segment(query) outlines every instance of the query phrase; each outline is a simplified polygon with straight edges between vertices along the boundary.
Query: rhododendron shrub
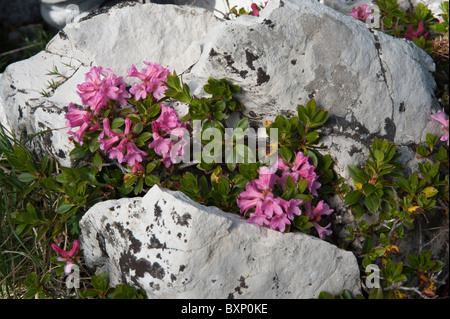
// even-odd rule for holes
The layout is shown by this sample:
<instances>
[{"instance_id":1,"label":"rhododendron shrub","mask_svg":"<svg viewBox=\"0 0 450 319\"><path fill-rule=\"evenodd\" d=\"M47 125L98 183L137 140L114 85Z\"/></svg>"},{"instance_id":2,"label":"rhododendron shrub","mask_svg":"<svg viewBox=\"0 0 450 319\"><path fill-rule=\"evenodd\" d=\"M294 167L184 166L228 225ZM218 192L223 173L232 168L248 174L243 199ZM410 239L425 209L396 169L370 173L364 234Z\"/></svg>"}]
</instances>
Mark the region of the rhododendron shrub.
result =
<instances>
[{"instance_id":1,"label":"rhododendron shrub","mask_svg":"<svg viewBox=\"0 0 450 319\"><path fill-rule=\"evenodd\" d=\"M128 70L128 77L137 78L140 83L134 83L128 88L122 77L117 77L112 70L93 66L86 75L85 82L77 86L83 106L78 108L70 102L66 116L66 126L70 128L69 134L73 136L73 140L81 145L85 142L85 134L89 131L89 149L94 152L98 147L110 159L129 165L134 173L141 172L141 163L147 159L156 157L163 163L166 168L176 161L174 154L171 150L177 148L176 155L183 155L183 146L178 143L183 135L183 129L187 126L179 121L174 110L158 102L167 88L165 84L169 70L156 63L143 62L147 65L140 73L133 64ZM137 115L130 106L135 105L143 114ZM147 144L143 143L151 138L151 142ZM173 136L179 137L173 140Z\"/></svg>"},{"instance_id":2,"label":"rhododendron shrub","mask_svg":"<svg viewBox=\"0 0 450 319\"><path fill-rule=\"evenodd\" d=\"M273 229L285 232L287 225L291 225L297 215L307 216L308 227L303 227L303 231L312 226L316 229L318 236L322 239L333 232L328 228L332 225L330 223L324 227L319 224L322 215L328 215L333 212L323 200L319 201L315 207L312 207L311 202L317 195L317 191L321 185L318 181L319 176L314 171L315 167L309 163L308 157L300 151L295 155L295 161L291 166L280 157L277 166L270 168L263 166L258 170L259 178L247 183L245 191L238 195L237 203L242 214L248 215L247 222L256 224L260 226L266 225ZM293 197L293 190L296 194ZM307 193L304 193L306 188Z\"/></svg>"},{"instance_id":3,"label":"rhododendron shrub","mask_svg":"<svg viewBox=\"0 0 450 319\"><path fill-rule=\"evenodd\" d=\"M328 113L317 108L314 100L310 101L306 107L298 106L299 117L290 120L280 116L265 128L271 133L275 131L276 138L272 140L267 154L264 146L258 150L252 149L249 140L244 138L249 131L248 120L244 118L236 124L229 140L226 120L233 112L242 110L243 106L232 96L241 89L224 79L218 80L210 78L203 90L212 97L195 98L186 84L182 83L179 77L157 63L144 62L145 66L140 72L133 64L127 71L127 79L137 81L129 84L111 70L93 66L86 75L85 82L77 86L83 105L78 106L70 102L65 118L69 133L76 146L71 154L71 158L80 159L94 153L94 170L101 171L106 164L118 168L104 182L111 186L110 178L123 178L123 185L118 188L121 193L126 195L132 191L137 195L155 184L181 191L202 204L216 206L226 211L239 212L251 223L282 232L290 231L295 228L305 232L315 229L315 234L323 239L331 233L330 224L324 224L326 218L332 211L318 196L323 181L331 181L334 177L330 169L330 157L322 156L313 148L320 135L314 130L327 120ZM189 104L188 113L180 120L176 111L164 103L171 100ZM191 143L194 139L198 141L201 152L190 157ZM185 171L177 165L182 162L198 175ZM214 149L214 156L204 150ZM261 150L264 154L255 161ZM226 154L224 163L220 154ZM199 127L199 131L194 133L194 127Z\"/></svg>"}]
</instances>

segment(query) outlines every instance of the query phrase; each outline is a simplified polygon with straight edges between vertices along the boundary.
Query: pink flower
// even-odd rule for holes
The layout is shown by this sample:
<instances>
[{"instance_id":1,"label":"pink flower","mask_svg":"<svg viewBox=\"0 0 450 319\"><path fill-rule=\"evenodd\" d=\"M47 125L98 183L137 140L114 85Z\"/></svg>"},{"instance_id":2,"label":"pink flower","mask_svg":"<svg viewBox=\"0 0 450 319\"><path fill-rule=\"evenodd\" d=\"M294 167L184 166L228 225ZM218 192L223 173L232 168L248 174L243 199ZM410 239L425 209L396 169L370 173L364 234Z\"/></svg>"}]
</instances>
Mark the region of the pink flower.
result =
<instances>
[{"instance_id":1,"label":"pink flower","mask_svg":"<svg viewBox=\"0 0 450 319\"><path fill-rule=\"evenodd\" d=\"M134 166L136 162L137 163L142 162L147 154L147 153L141 150L136 146L134 142L129 141L126 145L127 153L123 160L129 164L127 165Z\"/></svg>"},{"instance_id":2,"label":"pink flower","mask_svg":"<svg viewBox=\"0 0 450 319\"><path fill-rule=\"evenodd\" d=\"M251 8L253 12L252 12L254 16L259 17L260 9L260 8L256 3L252 3L251 6ZM265 8L267 4L267 0L264 5L264 9Z\"/></svg>"},{"instance_id":3,"label":"pink flower","mask_svg":"<svg viewBox=\"0 0 450 319\"><path fill-rule=\"evenodd\" d=\"M254 207L259 207L262 205L264 198L264 194L257 190L257 189L253 184L252 182L248 182L246 186L246 190L238 195L237 203L240 208L240 213L245 213L250 209Z\"/></svg>"},{"instance_id":4,"label":"pink flower","mask_svg":"<svg viewBox=\"0 0 450 319\"><path fill-rule=\"evenodd\" d=\"M146 173L145 172L145 171L144 167L137 162L136 161L132 167L132 172L134 175L138 175Z\"/></svg>"},{"instance_id":5,"label":"pink flower","mask_svg":"<svg viewBox=\"0 0 450 319\"><path fill-rule=\"evenodd\" d=\"M107 152L115 143L119 142L120 139L119 136L116 135L109 139L102 139L97 142L99 142L101 143L99 148L104 151Z\"/></svg>"},{"instance_id":6,"label":"pink flower","mask_svg":"<svg viewBox=\"0 0 450 319\"><path fill-rule=\"evenodd\" d=\"M281 205L286 213L287 217L291 220L295 219L294 218L294 215L301 215L302 212L301 211L299 207L303 202L302 200L298 199L290 199L289 201L282 199L281 200Z\"/></svg>"},{"instance_id":7,"label":"pink flower","mask_svg":"<svg viewBox=\"0 0 450 319\"><path fill-rule=\"evenodd\" d=\"M422 36L426 38L427 37L429 33L427 31L424 35L423 32L425 31L424 26L422 21L420 21L418 26L417 31L414 31L413 25L410 25L409 28L409 32L407 33L405 33L405 38L411 40L412 40L415 38L421 38Z\"/></svg>"},{"instance_id":8,"label":"pink flower","mask_svg":"<svg viewBox=\"0 0 450 319\"><path fill-rule=\"evenodd\" d=\"M118 146L111 148L108 152L110 160L111 159L117 158L117 160L120 164L121 163L124 161L124 155L123 153L128 143L128 142L126 139L122 139Z\"/></svg>"},{"instance_id":9,"label":"pink flower","mask_svg":"<svg viewBox=\"0 0 450 319\"><path fill-rule=\"evenodd\" d=\"M83 136L86 131L90 126L90 121L93 115L88 111L80 110L75 107L73 103L70 103L68 107L68 111L65 115L66 120L66 126L71 127L68 133L69 134L74 136L74 140L82 145L83 143ZM75 127L81 127L75 132L71 130Z\"/></svg>"},{"instance_id":10,"label":"pink flower","mask_svg":"<svg viewBox=\"0 0 450 319\"><path fill-rule=\"evenodd\" d=\"M352 9L352 13L349 15L363 22L366 22L367 18L372 14L373 10L368 8L369 7L365 4L363 4L357 8L353 7Z\"/></svg>"},{"instance_id":11,"label":"pink flower","mask_svg":"<svg viewBox=\"0 0 450 319\"><path fill-rule=\"evenodd\" d=\"M278 184L285 190L286 186L285 186L288 176L292 176L294 183L298 182L300 176L307 180L307 189L312 195L317 196L317 190L322 185L317 181L319 177L315 172L315 169L313 165L309 164L308 157L300 151L296 154L295 162L291 168L280 156L278 159L278 168L283 170L282 175L278 180Z\"/></svg>"},{"instance_id":12,"label":"pink flower","mask_svg":"<svg viewBox=\"0 0 450 319\"><path fill-rule=\"evenodd\" d=\"M284 232L285 230L286 225L290 225L291 223L288 218L284 215L277 215L273 217L270 222L270 228L276 230L278 229L280 232Z\"/></svg>"},{"instance_id":13,"label":"pink flower","mask_svg":"<svg viewBox=\"0 0 450 319\"><path fill-rule=\"evenodd\" d=\"M71 130L67 133L74 136L74 140L82 145L83 145L83 140L84 134L89 127L89 123L83 123L81 127L75 132L74 132Z\"/></svg>"},{"instance_id":14,"label":"pink flower","mask_svg":"<svg viewBox=\"0 0 450 319\"><path fill-rule=\"evenodd\" d=\"M66 263L64 267L64 271L67 275L71 274L72 267L76 260L75 256L80 247L79 241L78 240L74 240L72 249L68 252L62 249L58 246L56 244L52 244L52 247L54 251L63 256L56 259L59 261L66 261Z\"/></svg>"},{"instance_id":15,"label":"pink flower","mask_svg":"<svg viewBox=\"0 0 450 319\"><path fill-rule=\"evenodd\" d=\"M133 84L132 89L130 89L130 92L135 95L135 100L138 100L142 98L145 99L148 93L152 93L154 98L159 99L162 97L167 87L163 82L167 81L167 77L170 73L169 70L156 63L144 62L148 67L142 69L142 72L138 72L134 64L127 71L129 77L135 77L139 78L143 82L140 84Z\"/></svg>"},{"instance_id":16,"label":"pink flower","mask_svg":"<svg viewBox=\"0 0 450 319\"><path fill-rule=\"evenodd\" d=\"M258 179L257 179L253 181L255 186L257 187L262 191L271 192L276 182L276 179L275 170L266 166L262 166L258 171L259 175Z\"/></svg>"},{"instance_id":17,"label":"pink flower","mask_svg":"<svg viewBox=\"0 0 450 319\"><path fill-rule=\"evenodd\" d=\"M277 215L284 215L284 213L281 206L280 205L280 198L274 198L272 193L268 193L270 194L267 194L261 206L261 209L265 215L269 218L272 218L274 214Z\"/></svg>"},{"instance_id":18,"label":"pink flower","mask_svg":"<svg viewBox=\"0 0 450 319\"><path fill-rule=\"evenodd\" d=\"M185 151L185 147L188 143L189 134L186 134L186 124L179 121L175 110L164 105L161 105L161 113L157 120L152 122L153 137L153 141L149 144L149 148L153 148L158 155L162 156L161 160L166 168L178 162L180 156L183 156ZM163 136L171 136L167 138Z\"/></svg>"},{"instance_id":19,"label":"pink flower","mask_svg":"<svg viewBox=\"0 0 450 319\"><path fill-rule=\"evenodd\" d=\"M161 104L161 113L157 120L155 121L158 125L159 128L167 132L171 132L170 131L179 127L181 123L178 120L177 114L175 110L172 108L166 107L165 105Z\"/></svg>"},{"instance_id":20,"label":"pink flower","mask_svg":"<svg viewBox=\"0 0 450 319\"><path fill-rule=\"evenodd\" d=\"M123 105L127 104L125 98L129 98L131 95L126 90L126 85L123 81L122 77L118 78L116 76L109 68L105 72L102 67L93 66L85 77L85 82L77 86L79 92L77 92L81 98L83 104L91 107L95 115L99 114L101 108L107 104L108 99L119 101Z\"/></svg>"},{"instance_id":21,"label":"pink flower","mask_svg":"<svg viewBox=\"0 0 450 319\"><path fill-rule=\"evenodd\" d=\"M81 126L85 123L89 123L91 119L92 115L92 113L88 111L82 110L77 109L74 105L73 103L70 103L68 107L68 111L65 115L66 120L67 118L66 125L68 127L72 127L70 128Z\"/></svg>"},{"instance_id":22,"label":"pink flower","mask_svg":"<svg viewBox=\"0 0 450 319\"><path fill-rule=\"evenodd\" d=\"M135 99L136 101L140 99L145 99L147 95L147 86L144 84L133 83L132 88L130 88L130 93L132 93L135 97Z\"/></svg>"},{"instance_id":23,"label":"pink flower","mask_svg":"<svg viewBox=\"0 0 450 319\"><path fill-rule=\"evenodd\" d=\"M252 3L251 6L252 12L253 10L253 15L259 17L259 7L256 3Z\"/></svg>"},{"instance_id":24,"label":"pink flower","mask_svg":"<svg viewBox=\"0 0 450 319\"><path fill-rule=\"evenodd\" d=\"M153 141L147 146L150 148L154 149L155 153L159 155L164 157L167 152L168 154L171 148L172 142L170 138L164 138L159 135L157 131L157 125L153 125L153 136L152 134Z\"/></svg>"},{"instance_id":25,"label":"pink flower","mask_svg":"<svg viewBox=\"0 0 450 319\"><path fill-rule=\"evenodd\" d=\"M445 114L444 109L443 109L439 111L438 112L436 115L432 115L431 117L432 119L437 121L442 124L441 129L443 130L444 134L441 138L440 140L443 141L447 141L447 145L449 145L449 118L446 119L446 115Z\"/></svg>"},{"instance_id":26,"label":"pink flower","mask_svg":"<svg viewBox=\"0 0 450 319\"><path fill-rule=\"evenodd\" d=\"M320 238L322 239L326 236L331 235L332 231L328 229L330 227L331 223L324 227L320 226L319 223L323 215L328 215L332 213L334 209L330 209L328 205L322 200L314 207L312 206L310 200L304 204L305 211L304 209L304 214L309 217L314 226L318 233Z\"/></svg>"},{"instance_id":27,"label":"pink flower","mask_svg":"<svg viewBox=\"0 0 450 319\"><path fill-rule=\"evenodd\" d=\"M270 222L264 214L260 211L256 210L254 213L250 213L249 217L247 220L248 224L249 223L255 224L261 227L264 225L270 225Z\"/></svg>"}]
</instances>

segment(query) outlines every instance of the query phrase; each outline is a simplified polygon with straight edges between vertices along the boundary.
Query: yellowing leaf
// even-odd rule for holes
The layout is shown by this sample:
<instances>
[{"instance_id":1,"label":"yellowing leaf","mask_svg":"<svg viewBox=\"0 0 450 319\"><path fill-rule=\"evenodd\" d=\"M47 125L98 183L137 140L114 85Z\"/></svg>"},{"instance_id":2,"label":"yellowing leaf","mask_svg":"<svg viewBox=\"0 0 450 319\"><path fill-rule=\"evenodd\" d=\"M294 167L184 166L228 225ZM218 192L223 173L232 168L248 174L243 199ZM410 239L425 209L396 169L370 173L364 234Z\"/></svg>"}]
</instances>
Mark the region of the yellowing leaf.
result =
<instances>
[{"instance_id":1,"label":"yellowing leaf","mask_svg":"<svg viewBox=\"0 0 450 319\"><path fill-rule=\"evenodd\" d=\"M361 190L362 188L362 183L356 182L355 181L355 186L357 190Z\"/></svg>"},{"instance_id":2,"label":"yellowing leaf","mask_svg":"<svg viewBox=\"0 0 450 319\"><path fill-rule=\"evenodd\" d=\"M384 256L388 256L390 253L397 254L400 252L399 248L395 245L390 245L386 247L386 254L385 252Z\"/></svg>"},{"instance_id":3,"label":"yellowing leaf","mask_svg":"<svg viewBox=\"0 0 450 319\"><path fill-rule=\"evenodd\" d=\"M408 211L411 212L415 212L416 210L420 208L420 206L412 206L408 208Z\"/></svg>"},{"instance_id":4,"label":"yellowing leaf","mask_svg":"<svg viewBox=\"0 0 450 319\"><path fill-rule=\"evenodd\" d=\"M431 186L427 187L423 190L423 192L427 198L429 198L437 194L438 192L438 190Z\"/></svg>"}]
</instances>

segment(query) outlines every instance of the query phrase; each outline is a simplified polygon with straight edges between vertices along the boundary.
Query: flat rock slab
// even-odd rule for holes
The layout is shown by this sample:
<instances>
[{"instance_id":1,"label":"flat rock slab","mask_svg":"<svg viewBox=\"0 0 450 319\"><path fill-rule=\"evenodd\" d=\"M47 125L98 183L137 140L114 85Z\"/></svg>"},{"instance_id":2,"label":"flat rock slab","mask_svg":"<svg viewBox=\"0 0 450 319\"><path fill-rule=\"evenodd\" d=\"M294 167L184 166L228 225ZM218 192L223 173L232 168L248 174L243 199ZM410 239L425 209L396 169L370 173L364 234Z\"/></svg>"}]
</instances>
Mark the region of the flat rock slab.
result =
<instances>
[{"instance_id":1,"label":"flat rock slab","mask_svg":"<svg viewBox=\"0 0 450 319\"><path fill-rule=\"evenodd\" d=\"M282 233L248 223L238 215L223 212L217 208L199 205L180 192L174 192L155 186L143 197L108 201L97 204L86 213L80 223L82 231L81 242L87 266L96 269L97 273L108 271L112 284L127 283L144 289L150 298L316 298L321 291L337 293L346 288L355 294L359 293L360 286L359 269L354 255L318 238L301 233Z\"/></svg>"}]
</instances>

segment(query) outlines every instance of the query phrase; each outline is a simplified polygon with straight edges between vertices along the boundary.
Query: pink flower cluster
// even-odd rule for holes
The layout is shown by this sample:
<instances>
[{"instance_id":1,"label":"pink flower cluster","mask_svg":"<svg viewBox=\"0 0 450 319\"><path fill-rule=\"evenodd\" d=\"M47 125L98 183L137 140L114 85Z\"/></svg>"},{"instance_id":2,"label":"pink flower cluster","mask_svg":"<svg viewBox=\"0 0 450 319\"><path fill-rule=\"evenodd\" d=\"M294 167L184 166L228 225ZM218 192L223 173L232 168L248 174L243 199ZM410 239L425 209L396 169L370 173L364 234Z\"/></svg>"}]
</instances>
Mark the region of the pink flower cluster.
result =
<instances>
[{"instance_id":1,"label":"pink flower cluster","mask_svg":"<svg viewBox=\"0 0 450 319\"><path fill-rule=\"evenodd\" d=\"M441 128L444 133L440 140L443 141L447 141L447 145L449 145L449 118L446 119L446 116L444 110L440 110L436 115L432 115L431 118L441 123Z\"/></svg>"},{"instance_id":2,"label":"pink flower cluster","mask_svg":"<svg viewBox=\"0 0 450 319\"><path fill-rule=\"evenodd\" d=\"M143 81L139 84L135 82L129 92L135 96L135 100L144 99L147 97L147 94L152 94L155 99L160 99L163 95L167 87L164 83L170 73L169 70L156 63L144 62L148 67L142 69L142 72L138 72L134 64L127 71L129 77L136 77Z\"/></svg>"},{"instance_id":3,"label":"pink flower cluster","mask_svg":"<svg viewBox=\"0 0 450 319\"><path fill-rule=\"evenodd\" d=\"M274 197L273 190L278 178L273 171L274 170L264 166L258 170L259 174L259 178L247 183L246 190L238 195L237 203L240 208L240 212L246 214L251 208L256 208L254 212L250 213L247 222L256 224L260 226L267 225L272 229L277 229L282 232L285 232L286 225L290 225L295 215L301 215L299 205L304 201L295 199L287 201L279 197Z\"/></svg>"},{"instance_id":4,"label":"pink flower cluster","mask_svg":"<svg viewBox=\"0 0 450 319\"><path fill-rule=\"evenodd\" d=\"M109 155L109 159L116 159L120 163L126 162L133 167L143 161L147 153L139 149L133 141L134 135L132 132L132 121L128 118L125 119L125 128L124 133L118 133L110 129L109 117L103 120L103 129L99 136L97 141L100 143L100 149Z\"/></svg>"},{"instance_id":5,"label":"pink flower cluster","mask_svg":"<svg viewBox=\"0 0 450 319\"><path fill-rule=\"evenodd\" d=\"M118 77L109 69L105 70L101 67L92 67L85 77L85 82L77 86L79 95L85 108L80 110L71 102L68 107L68 111L65 115L66 119L66 126L70 128L69 134L74 136L74 140L82 145L84 135L87 130L101 132L97 140L100 144L100 148L112 159L116 159L120 163L125 162L133 167L133 171L140 171L140 164L148 154L135 145L133 130L134 125L129 118L125 118L125 128L123 133L111 129L109 117L102 117L101 110L107 108L109 100L116 101L122 105L127 105L127 99L134 95L135 100L145 99L149 93L156 99L160 99L167 88L163 83L170 72L159 64L143 62L148 66L139 73L134 65L127 70L130 77L136 77L143 81L139 84L134 83L128 92L127 86L122 77ZM162 113L158 120L153 122L154 142L148 147L155 148L155 152L164 157L166 148L171 149L173 143L166 139L162 142L159 135L161 129L168 134L180 134L177 130L181 127L174 110L162 106ZM168 163L166 156L163 160ZM77 131L72 130L79 126Z\"/></svg>"},{"instance_id":6,"label":"pink flower cluster","mask_svg":"<svg viewBox=\"0 0 450 319\"><path fill-rule=\"evenodd\" d=\"M305 178L307 182L307 188L312 195L317 196L317 189L322 185L317 181L318 177L314 170L314 166L308 163L308 158L302 152L298 152L294 163L291 167L280 156L277 167L270 168L263 165L258 171L259 175L258 179L248 182L246 186L246 190L238 195L237 204L239 206L241 214L246 214L251 210L247 222L261 226L266 225L272 229L284 232L287 224L289 226L296 215L301 215L302 211L299 206L303 204L303 200L295 199L286 200L280 197L274 196L274 189L277 184L283 191L285 189L288 176L292 177L295 183L299 182L300 177ZM325 227L318 225L322 215L328 215L333 211L321 200L314 208L308 200L304 205L305 213L313 224L322 240L327 235L331 234L330 223ZM281 176L276 174L278 170L282 171Z\"/></svg>"},{"instance_id":7,"label":"pink flower cluster","mask_svg":"<svg viewBox=\"0 0 450 319\"><path fill-rule=\"evenodd\" d=\"M352 13L349 15L363 22L366 22L367 18L372 14L373 10L369 8L366 4L362 4L362 5L356 8L354 6L352 9Z\"/></svg>"},{"instance_id":8,"label":"pink flower cluster","mask_svg":"<svg viewBox=\"0 0 450 319\"><path fill-rule=\"evenodd\" d=\"M175 110L166 106L161 104L161 113L158 119L152 122L152 128L153 132L152 136L153 140L148 147L154 149L155 153L162 157L161 160L166 168L176 163L179 156L184 156L184 147L188 142L185 137L186 128L186 124L179 121ZM172 139L173 136L176 139Z\"/></svg>"},{"instance_id":9,"label":"pink flower cluster","mask_svg":"<svg viewBox=\"0 0 450 319\"><path fill-rule=\"evenodd\" d=\"M81 98L83 105L90 106L96 116L98 115L102 107L106 106L108 99L111 99L119 102L123 105L127 104L126 98L132 97L126 89L126 83L124 82L122 77L117 78L113 71L109 69L105 71L100 67L93 66L85 77L86 82L77 86L79 92L77 92Z\"/></svg>"},{"instance_id":10,"label":"pink flower cluster","mask_svg":"<svg viewBox=\"0 0 450 319\"><path fill-rule=\"evenodd\" d=\"M321 185L318 181L318 177L314 170L316 168L308 162L309 158L301 152L297 152L294 164L291 166L286 163L280 156L278 159L278 169L283 170L280 180L280 184L283 190L285 189L285 185L288 175L292 177L295 183L297 183L300 177L306 178L307 182L307 189L312 195L317 196L317 191Z\"/></svg>"},{"instance_id":11,"label":"pink flower cluster","mask_svg":"<svg viewBox=\"0 0 450 319\"><path fill-rule=\"evenodd\" d=\"M427 37L429 33L427 32L424 34L423 32L425 31L424 26L422 21L420 21L416 32L411 24L409 27L409 32L406 32L405 34L405 38L411 40L412 40L415 38L421 38L422 36L426 38Z\"/></svg>"}]
</instances>

